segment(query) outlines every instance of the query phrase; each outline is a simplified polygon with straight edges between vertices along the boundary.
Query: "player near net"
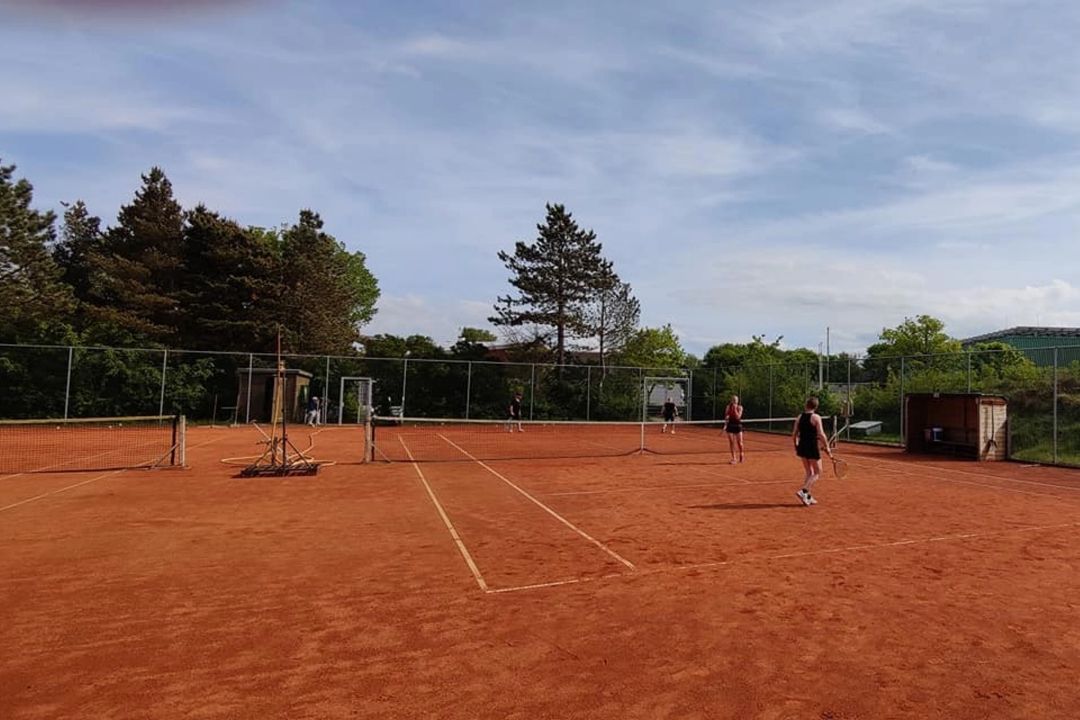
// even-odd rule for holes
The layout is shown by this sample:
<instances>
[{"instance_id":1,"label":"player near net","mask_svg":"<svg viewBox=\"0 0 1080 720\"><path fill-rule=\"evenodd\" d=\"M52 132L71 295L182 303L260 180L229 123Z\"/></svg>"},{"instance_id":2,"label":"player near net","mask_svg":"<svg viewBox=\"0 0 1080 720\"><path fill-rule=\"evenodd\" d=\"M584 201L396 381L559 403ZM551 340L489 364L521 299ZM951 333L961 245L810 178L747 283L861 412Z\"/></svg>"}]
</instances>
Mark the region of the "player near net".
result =
<instances>
[{"instance_id":1,"label":"player near net","mask_svg":"<svg viewBox=\"0 0 1080 720\"><path fill-rule=\"evenodd\" d=\"M671 434L675 434L675 428L674 424L678 415L678 409L671 396L667 396L662 407L662 411L663 423L662 432L667 432L668 426L671 423Z\"/></svg>"},{"instance_id":2,"label":"player near net","mask_svg":"<svg viewBox=\"0 0 1080 720\"><path fill-rule=\"evenodd\" d=\"M816 412L819 405L819 398L811 396L806 402L804 412L795 420L792 436L796 454L802 462L804 470L804 484L797 492L797 497L806 506L816 504L817 500L811 495L811 488L820 477L822 470L820 448L823 446L831 459L832 453L828 438L825 432L821 416Z\"/></svg>"},{"instance_id":3,"label":"player near net","mask_svg":"<svg viewBox=\"0 0 1080 720\"><path fill-rule=\"evenodd\" d=\"M509 403L508 409L509 417L508 427L510 432L515 431L515 425L518 432L523 432L522 417L522 393L519 391L514 393Z\"/></svg>"},{"instance_id":4,"label":"player near net","mask_svg":"<svg viewBox=\"0 0 1080 720\"><path fill-rule=\"evenodd\" d=\"M738 395L733 395L725 411L725 422L724 427L728 438L731 455L731 464L737 464L745 461L745 454L742 422L744 407L740 404Z\"/></svg>"}]
</instances>

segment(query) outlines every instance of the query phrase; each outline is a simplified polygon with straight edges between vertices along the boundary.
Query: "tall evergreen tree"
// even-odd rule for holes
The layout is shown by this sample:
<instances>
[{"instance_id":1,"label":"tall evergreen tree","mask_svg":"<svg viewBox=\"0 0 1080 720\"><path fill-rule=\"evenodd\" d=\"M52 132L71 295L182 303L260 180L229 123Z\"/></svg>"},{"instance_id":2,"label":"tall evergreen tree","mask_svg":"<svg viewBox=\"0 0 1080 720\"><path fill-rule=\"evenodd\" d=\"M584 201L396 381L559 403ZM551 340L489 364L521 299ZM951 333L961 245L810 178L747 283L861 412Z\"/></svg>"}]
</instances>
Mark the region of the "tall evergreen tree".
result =
<instances>
[{"instance_id":1,"label":"tall evergreen tree","mask_svg":"<svg viewBox=\"0 0 1080 720\"><path fill-rule=\"evenodd\" d=\"M188 216L184 231L184 265L179 295L184 309L180 328L180 345L187 348L247 351L270 348L276 332L274 312L277 295L280 291L276 239L274 235L257 228L245 228L199 204Z\"/></svg>"},{"instance_id":2,"label":"tall evergreen tree","mask_svg":"<svg viewBox=\"0 0 1080 720\"><path fill-rule=\"evenodd\" d=\"M142 177L143 183L133 202L120 210L117 226L107 232L99 249L92 254L93 276L90 285L90 311L98 326L96 333L114 341L131 340L171 345L177 340L180 310L178 297L183 267L183 210L173 195L172 186L162 170L156 167Z\"/></svg>"},{"instance_id":3,"label":"tall evergreen tree","mask_svg":"<svg viewBox=\"0 0 1080 720\"><path fill-rule=\"evenodd\" d=\"M583 308L602 277L611 274L611 263L602 258L602 247L592 230L581 230L562 204L547 204L546 223L537 226L539 235L533 244L517 241L513 254L500 250L498 257L512 273L509 283L518 291L517 297L507 296L498 298L496 313L490 320L494 325L509 326L533 325L553 328L556 336L556 362L564 365L568 337L587 331L588 327Z\"/></svg>"},{"instance_id":4,"label":"tall evergreen tree","mask_svg":"<svg viewBox=\"0 0 1080 720\"><path fill-rule=\"evenodd\" d=\"M61 272L52 258L49 247L55 240L55 214L32 209L33 187L26 179L14 180L15 165L0 165L0 308L0 342L36 342L58 340L67 329L65 322L73 306L70 290L61 280Z\"/></svg>"},{"instance_id":5,"label":"tall evergreen tree","mask_svg":"<svg viewBox=\"0 0 1080 720\"><path fill-rule=\"evenodd\" d=\"M282 232L280 245L281 261L279 311L278 316L290 349L297 352L333 353L348 351L359 338L359 327L373 318L379 292L376 279L367 268L364 253L348 251L345 246L323 230L323 221L316 212L305 210L300 212L299 221Z\"/></svg>"},{"instance_id":6,"label":"tall evergreen tree","mask_svg":"<svg viewBox=\"0 0 1080 720\"><path fill-rule=\"evenodd\" d=\"M63 273L63 280L71 286L77 300L83 301L89 298L92 274L92 262L93 255L103 249L104 236L102 231L100 218L92 215L83 201L79 200L66 208L60 240L53 248L53 256Z\"/></svg>"}]
</instances>

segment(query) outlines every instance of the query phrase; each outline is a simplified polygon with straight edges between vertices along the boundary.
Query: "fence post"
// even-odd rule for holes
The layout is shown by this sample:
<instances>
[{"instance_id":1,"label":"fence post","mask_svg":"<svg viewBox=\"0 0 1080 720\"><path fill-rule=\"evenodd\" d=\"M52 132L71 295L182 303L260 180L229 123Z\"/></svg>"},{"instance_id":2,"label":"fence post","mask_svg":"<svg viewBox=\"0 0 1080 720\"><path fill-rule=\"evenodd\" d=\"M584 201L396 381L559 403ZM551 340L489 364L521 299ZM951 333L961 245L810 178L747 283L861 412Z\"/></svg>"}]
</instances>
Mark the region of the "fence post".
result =
<instances>
[{"instance_id":1,"label":"fence post","mask_svg":"<svg viewBox=\"0 0 1080 720\"><path fill-rule=\"evenodd\" d=\"M774 377L773 378L774 366L771 362L768 366L768 378L769 382L768 401L768 409L767 416L771 419L773 415ZM773 430L771 421L769 424L769 429Z\"/></svg>"},{"instance_id":2,"label":"fence post","mask_svg":"<svg viewBox=\"0 0 1080 720\"><path fill-rule=\"evenodd\" d=\"M852 402L851 369L852 361L851 357L847 357L847 386L846 399L848 412L854 416ZM846 439L850 440L850 416L847 420Z\"/></svg>"},{"instance_id":3,"label":"fence post","mask_svg":"<svg viewBox=\"0 0 1080 720\"><path fill-rule=\"evenodd\" d=\"M467 365L467 378L466 399L465 418L469 419L470 415L471 389L472 361L469 361Z\"/></svg>"},{"instance_id":4,"label":"fence post","mask_svg":"<svg viewBox=\"0 0 1080 720\"><path fill-rule=\"evenodd\" d=\"M330 356L327 354L325 368L325 380L323 396L323 401L320 406L321 424L327 424L329 421L330 393ZM369 403L371 401L369 397Z\"/></svg>"},{"instance_id":5,"label":"fence post","mask_svg":"<svg viewBox=\"0 0 1080 720\"><path fill-rule=\"evenodd\" d=\"M1056 346L1053 350L1053 411L1052 440L1052 456L1054 465L1058 462L1058 349Z\"/></svg>"},{"instance_id":6,"label":"fence post","mask_svg":"<svg viewBox=\"0 0 1080 720\"><path fill-rule=\"evenodd\" d=\"M407 374L408 356L406 355L403 359L403 374L402 379L401 402L401 412L400 416L403 418L406 417L406 401L407 379Z\"/></svg>"},{"instance_id":7,"label":"fence post","mask_svg":"<svg viewBox=\"0 0 1080 720\"><path fill-rule=\"evenodd\" d=\"M717 382L717 367L714 366L713 371L713 376L711 397L712 411L712 418L715 422L717 418L717 399L718 395Z\"/></svg>"},{"instance_id":8,"label":"fence post","mask_svg":"<svg viewBox=\"0 0 1080 720\"><path fill-rule=\"evenodd\" d=\"M68 346L68 357L64 406L64 419L68 419L69 410L70 390L73 359L73 346Z\"/></svg>"},{"instance_id":9,"label":"fence post","mask_svg":"<svg viewBox=\"0 0 1080 720\"><path fill-rule=\"evenodd\" d=\"M966 372L967 384L967 393L971 394L972 386L971 363L971 352L970 350L966 352L967 368Z\"/></svg>"},{"instance_id":10,"label":"fence post","mask_svg":"<svg viewBox=\"0 0 1080 720\"><path fill-rule=\"evenodd\" d=\"M587 366L587 384L586 386L587 394L586 421L591 420L591 366Z\"/></svg>"},{"instance_id":11,"label":"fence post","mask_svg":"<svg viewBox=\"0 0 1080 720\"><path fill-rule=\"evenodd\" d=\"M163 360L161 376L161 383L159 409L158 415L160 416L164 415L164 406L165 396L166 378L168 351L166 348L163 353Z\"/></svg>"},{"instance_id":12,"label":"fence post","mask_svg":"<svg viewBox=\"0 0 1080 720\"><path fill-rule=\"evenodd\" d=\"M246 400L246 405L245 424L250 424L251 395L253 368L253 354L249 352L249 363Z\"/></svg>"},{"instance_id":13,"label":"fence post","mask_svg":"<svg viewBox=\"0 0 1080 720\"><path fill-rule=\"evenodd\" d=\"M906 429L904 419L905 411L904 392L905 370L905 357L901 355L900 386L899 398L900 406L899 416L900 418L900 437L902 445L906 445Z\"/></svg>"},{"instance_id":14,"label":"fence post","mask_svg":"<svg viewBox=\"0 0 1080 720\"><path fill-rule=\"evenodd\" d=\"M530 379L529 417L529 419L533 420L533 410L535 390L535 363L531 363L530 366L531 370Z\"/></svg>"}]
</instances>

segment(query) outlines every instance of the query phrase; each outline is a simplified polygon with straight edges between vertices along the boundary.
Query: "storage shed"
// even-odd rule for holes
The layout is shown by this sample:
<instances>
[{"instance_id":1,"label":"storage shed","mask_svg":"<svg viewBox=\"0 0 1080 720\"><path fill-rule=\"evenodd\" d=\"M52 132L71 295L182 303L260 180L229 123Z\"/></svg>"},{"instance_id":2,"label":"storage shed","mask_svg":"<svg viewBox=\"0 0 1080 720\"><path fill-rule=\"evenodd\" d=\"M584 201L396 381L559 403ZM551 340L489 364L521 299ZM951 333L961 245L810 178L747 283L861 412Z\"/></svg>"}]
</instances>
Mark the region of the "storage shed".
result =
<instances>
[{"instance_id":1,"label":"storage shed","mask_svg":"<svg viewBox=\"0 0 1080 720\"><path fill-rule=\"evenodd\" d=\"M905 395L905 412L906 448L908 452L952 454L982 461L997 461L1008 459L1008 422L1006 398L1001 396L963 393L914 393Z\"/></svg>"}]
</instances>

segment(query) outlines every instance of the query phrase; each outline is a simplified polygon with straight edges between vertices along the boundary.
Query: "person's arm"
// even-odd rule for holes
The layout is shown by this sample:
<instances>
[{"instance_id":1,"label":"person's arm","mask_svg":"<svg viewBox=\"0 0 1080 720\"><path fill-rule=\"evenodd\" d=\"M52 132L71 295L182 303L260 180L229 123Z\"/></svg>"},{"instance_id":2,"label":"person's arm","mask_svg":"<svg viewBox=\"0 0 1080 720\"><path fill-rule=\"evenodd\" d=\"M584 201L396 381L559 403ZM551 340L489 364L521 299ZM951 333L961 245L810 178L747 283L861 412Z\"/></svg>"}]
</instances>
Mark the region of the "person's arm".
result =
<instances>
[{"instance_id":1,"label":"person's arm","mask_svg":"<svg viewBox=\"0 0 1080 720\"><path fill-rule=\"evenodd\" d=\"M793 443L797 451L798 448L799 422L799 418L796 418L793 428L792 437Z\"/></svg>"},{"instance_id":2,"label":"person's arm","mask_svg":"<svg viewBox=\"0 0 1080 720\"><path fill-rule=\"evenodd\" d=\"M818 442L821 447L824 447L828 455L832 458L832 450L829 444L829 440L824 430L822 420L819 415L815 414L812 418L814 424L817 431Z\"/></svg>"},{"instance_id":3,"label":"person's arm","mask_svg":"<svg viewBox=\"0 0 1080 720\"><path fill-rule=\"evenodd\" d=\"M735 405L735 416L737 420L741 421L743 415L744 409L742 405Z\"/></svg>"}]
</instances>

